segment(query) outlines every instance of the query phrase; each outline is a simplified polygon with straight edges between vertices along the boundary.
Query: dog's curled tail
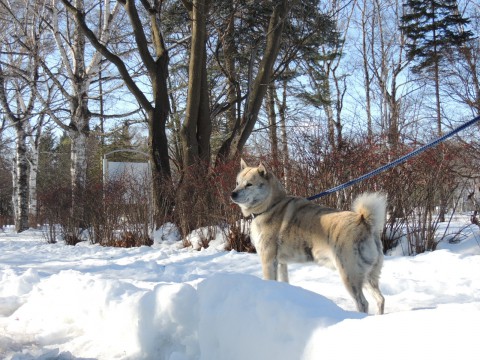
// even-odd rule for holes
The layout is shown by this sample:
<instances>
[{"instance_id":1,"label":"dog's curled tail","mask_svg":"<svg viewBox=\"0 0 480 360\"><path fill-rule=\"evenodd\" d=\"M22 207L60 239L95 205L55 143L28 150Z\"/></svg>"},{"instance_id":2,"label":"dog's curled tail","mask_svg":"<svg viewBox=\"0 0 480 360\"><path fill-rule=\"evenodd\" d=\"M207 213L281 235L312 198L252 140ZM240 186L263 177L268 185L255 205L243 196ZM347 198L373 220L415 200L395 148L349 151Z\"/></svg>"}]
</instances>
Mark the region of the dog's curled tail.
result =
<instances>
[{"instance_id":1,"label":"dog's curled tail","mask_svg":"<svg viewBox=\"0 0 480 360\"><path fill-rule=\"evenodd\" d=\"M357 197L354 202L352 206L353 211L363 216L363 217L368 224L372 226L374 231L378 232L382 231L385 223L386 209L387 202L386 201L386 196L380 193L364 193Z\"/></svg>"}]
</instances>

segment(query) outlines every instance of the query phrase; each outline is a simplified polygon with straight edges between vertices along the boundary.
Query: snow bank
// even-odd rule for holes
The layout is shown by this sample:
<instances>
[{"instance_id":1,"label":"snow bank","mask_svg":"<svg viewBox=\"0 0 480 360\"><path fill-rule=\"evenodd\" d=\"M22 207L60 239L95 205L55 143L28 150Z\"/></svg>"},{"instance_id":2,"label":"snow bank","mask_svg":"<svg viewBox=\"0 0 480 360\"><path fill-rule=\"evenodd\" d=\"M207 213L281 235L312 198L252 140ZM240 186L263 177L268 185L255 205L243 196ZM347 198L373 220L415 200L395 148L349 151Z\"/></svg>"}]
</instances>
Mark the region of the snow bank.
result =
<instances>
[{"instance_id":1,"label":"snow bank","mask_svg":"<svg viewBox=\"0 0 480 360\"><path fill-rule=\"evenodd\" d=\"M458 243L445 243L445 249L412 257L386 257L381 280L381 288L386 298L386 316L367 316L354 311L354 303L344 288L336 272L312 265L292 265L290 275L292 285L262 280L258 255L221 251L213 247L199 251L180 248L170 231L161 235L154 246L131 249L106 248L84 244L73 247L56 244L46 244L40 235L28 232L24 235L0 233L0 358L10 360L54 359L191 360L311 360L323 358L343 359L348 357L378 359L432 358L437 359L478 359L477 343L480 325L480 249L476 233L467 232Z\"/></svg>"},{"instance_id":2,"label":"snow bank","mask_svg":"<svg viewBox=\"0 0 480 360\"><path fill-rule=\"evenodd\" d=\"M435 308L388 314L380 316L371 316L359 321L346 321L325 329L317 329L311 338L304 354L304 359L318 359L327 358L344 359L351 358L379 360L432 359L478 359L478 350L476 346L480 332L480 303L441 305Z\"/></svg>"},{"instance_id":3,"label":"snow bank","mask_svg":"<svg viewBox=\"0 0 480 360\"><path fill-rule=\"evenodd\" d=\"M201 283L198 289L200 300L200 314L199 331L201 359L216 360L275 359L282 360L301 359L306 344L315 329L324 328L348 318L359 319L365 316L361 314L342 310L331 301L322 296L288 284L261 280L257 277L241 275L217 275Z\"/></svg>"},{"instance_id":4,"label":"snow bank","mask_svg":"<svg viewBox=\"0 0 480 360\"><path fill-rule=\"evenodd\" d=\"M159 284L151 290L140 289L128 283L103 279L98 276L72 271L63 271L35 285L27 303L19 307L4 329L10 336L26 344L33 342L39 347L69 351L82 357L104 359L123 358L146 359L202 359L206 360L225 359L295 359L300 358L308 339L315 329L332 325L347 318L364 318L361 314L342 310L331 301L322 296L297 287L275 282L266 282L256 277L247 275L216 275L200 283L197 290L190 284ZM23 275L18 277L19 283L25 279Z\"/></svg>"}]
</instances>

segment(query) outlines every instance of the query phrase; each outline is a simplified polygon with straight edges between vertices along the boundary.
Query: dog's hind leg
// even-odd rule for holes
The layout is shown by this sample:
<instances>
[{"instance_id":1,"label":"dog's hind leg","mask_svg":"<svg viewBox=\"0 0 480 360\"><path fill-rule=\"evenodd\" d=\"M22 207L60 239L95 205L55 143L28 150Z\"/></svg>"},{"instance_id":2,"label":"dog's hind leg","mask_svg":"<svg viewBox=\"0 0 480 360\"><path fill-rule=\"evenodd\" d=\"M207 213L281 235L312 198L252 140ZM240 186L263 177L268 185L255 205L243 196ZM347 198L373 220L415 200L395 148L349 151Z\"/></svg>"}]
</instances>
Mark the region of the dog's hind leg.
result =
<instances>
[{"instance_id":1,"label":"dog's hind leg","mask_svg":"<svg viewBox=\"0 0 480 360\"><path fill-rule=\"evenodd\" d=\"M278 263L278 267L277 272L278 270L277 279L279 281L288 283L289 282L288 273L288 267L286 263Z\"/></svg>"},{"instance_id":2,"label":"dog's hind leg","mask_svg":"<svg viewBox=\"0 0 480 360\"><path fill-rule=\"evenodd\" d=\"M369 305L363 293L363 278L355 275L350 276L346 273L343 268L339 270L339 272L345 287L350 294L353 298L356 304L357 309L359 312L368 313L368 309Z\"/></svg>"},{"instance_id":3,"label":"dog's hind leg","mask_svg":"<svg viewBox=\"0 0 480 360\"><path fill-rule=\"evenodd\" d=\"M385 300L379 288L379 275L381 267L381 261L370 273L367 280L366 284L366 288L376 301L377 305L377 314L380 315L384 313L384 308Z\"/></svg>"},{"instance_id":4,"label":"dog's hind leg","mask_svg":"<svg viewBox=\"0 0 480 360\"><path fill-rule=\"evenodd\" d=\"M369 279L366 284L366 288L373 297L375 300L377 304L377 315L382 315L384 312L384 308L385 300L381 292L380 292L378 280Z\"/></svg>"}]
</instances>

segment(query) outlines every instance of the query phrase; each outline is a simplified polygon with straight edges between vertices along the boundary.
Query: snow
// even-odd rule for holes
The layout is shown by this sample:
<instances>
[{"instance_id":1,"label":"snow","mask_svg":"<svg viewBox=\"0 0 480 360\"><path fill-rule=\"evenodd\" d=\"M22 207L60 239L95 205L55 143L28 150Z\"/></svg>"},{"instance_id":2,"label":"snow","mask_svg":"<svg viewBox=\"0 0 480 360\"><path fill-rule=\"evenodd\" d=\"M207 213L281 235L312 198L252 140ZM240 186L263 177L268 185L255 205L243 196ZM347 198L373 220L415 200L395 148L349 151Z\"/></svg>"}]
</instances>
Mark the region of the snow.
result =
<instances>
[{"instance_id":1,"label":"snow","mask_svg":"<svg viewBox=\"0 0 480 360\"><path fill-rule=\"evenodd\" d=\"M453 241L439 243L438 250L412 257L402 256L398 250L386 257L380 285L386 299L386 314L381 316L359 314L335 271L309 264L290 266L290 284L262 280L258 255L222 251L222 228L210 235L201 229L188 237L192 247L184 248L175 227L169 224L156 233L154 246L127 249L102 247L85 242L73 247L62 243L47 244L41 231L29 230L18 235L10 228L0 230L0 358L12 360L49 359L260 360L305 360L325 358L345 359L352 356L361 359L478 359L478 343L480 336L480 230L465 218L458 220L451 232ZM214 239L213 247L197 250L206 234ZM374 301L370 299L370 312L376 311Z\"/></svg>"}]
</instances>

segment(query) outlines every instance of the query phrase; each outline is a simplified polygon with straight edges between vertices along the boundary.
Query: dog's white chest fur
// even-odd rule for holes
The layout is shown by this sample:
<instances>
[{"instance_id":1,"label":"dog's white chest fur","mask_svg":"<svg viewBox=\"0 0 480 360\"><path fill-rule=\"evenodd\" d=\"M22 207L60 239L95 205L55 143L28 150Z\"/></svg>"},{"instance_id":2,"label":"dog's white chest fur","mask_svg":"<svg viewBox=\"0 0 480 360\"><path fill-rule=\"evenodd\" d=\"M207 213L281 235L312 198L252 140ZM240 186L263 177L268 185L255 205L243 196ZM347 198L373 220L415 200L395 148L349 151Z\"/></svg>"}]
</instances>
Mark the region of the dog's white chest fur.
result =
<instances>
[{"instance_id":1,"label":"dog's white chest fur","mask_svg":"<svg viewBox=\"0 0 480 360\"><path fill-rule=\"evenodd\" d=\"M257 251L258 252L260 252L261 246L260 247L261 237L261 229L256 220L254 219L251 224L250 234L251 240Z\"/></svg>"}]
</instances>

